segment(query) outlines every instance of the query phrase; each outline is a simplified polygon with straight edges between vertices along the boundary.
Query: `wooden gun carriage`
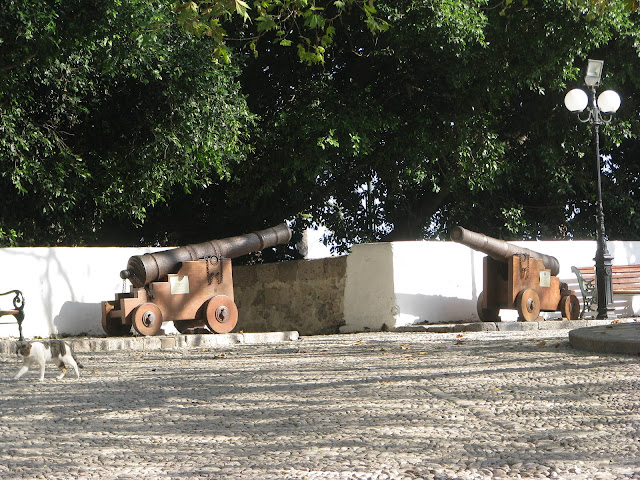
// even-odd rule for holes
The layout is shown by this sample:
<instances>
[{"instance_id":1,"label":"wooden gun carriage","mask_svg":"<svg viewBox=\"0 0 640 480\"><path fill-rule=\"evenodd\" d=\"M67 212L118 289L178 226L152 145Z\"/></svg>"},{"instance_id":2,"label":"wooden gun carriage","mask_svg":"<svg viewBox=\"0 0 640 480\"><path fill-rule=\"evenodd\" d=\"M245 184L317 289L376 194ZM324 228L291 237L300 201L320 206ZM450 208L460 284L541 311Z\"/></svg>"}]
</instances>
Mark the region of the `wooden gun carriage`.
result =
<instances>
[{"instance_id":1,"label":"wooden gun carriage","mask_svg":"<svg viewBox=\"0 0 640 480\"><path fill-rule=\"evenodd\" d=\"M140 335L158 335L164 322L172 321L179 332L183 333L190 329L206 328L215 333L228 333L237 325L238 313L234 300L231 259L290 241L292 232L285 223L275 227L239 236L189 245L159 252L133 256L128 261L127 268L119 273L122 279L128 279L132 284L129 292L116 294L115 300L102 302L102 328L108 336L129 335L132 326Z\"/></svg>"},{"instance_id":2,"label":"wooden gun carriage","mask_svg":"<svg viewBox=\"0 0 640 480\"><path fill-rule=\"evenodd\" d=\"M543 254L457 226L451 231L451 239L487 255L483 260L483 290L478 297L477 307L478 315L482 321L500 321L499 309L517 309L520 321L534 321L538 319L541 311L559 311L564 318L573 320L579 318L580 308L579 302L573 291L569 290L567 284L560 281L557 276L559 272L559 262L555 257Z\"/></svg>"}]
</instances>

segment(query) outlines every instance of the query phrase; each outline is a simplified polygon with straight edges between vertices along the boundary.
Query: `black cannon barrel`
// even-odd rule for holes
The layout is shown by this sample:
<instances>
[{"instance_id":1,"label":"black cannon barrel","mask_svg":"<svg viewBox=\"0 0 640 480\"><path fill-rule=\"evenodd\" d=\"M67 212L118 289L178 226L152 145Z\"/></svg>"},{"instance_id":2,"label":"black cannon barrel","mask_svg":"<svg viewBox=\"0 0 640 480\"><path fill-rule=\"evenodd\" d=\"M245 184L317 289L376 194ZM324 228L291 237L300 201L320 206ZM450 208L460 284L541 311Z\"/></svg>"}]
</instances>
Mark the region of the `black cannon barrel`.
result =
<instances>
[{"instance_id":1,"label":"black cannon barrel","mask_svg":"<svg viewBox=\"0 0 640 480\"><path fill-rule=\"evenodd\" d=\"M170 273L175 273L179 268L182 262L198 260L214 256L220 258L234 258L280 244L285 244L290 241L292 233L289 227L284 223L273 227L243 235L193 244L158 252L132 256L127 263L127 268L120 273L121 278L130 280L135 287L141 287L159 279Z\"/></svg>"},{"instance_id":2,"label":"black cannon barrel","mask_svg":"<svg viewBox=\"0 0 640 480\"><path fill-rule=\"evenodd\" d=\"M481 252L500 262L505 262L514 255L527 255L533 258L537 258L542 260L545 267L550 270L551 275L558 275L560 267L559 262L555 257L547 255L525 248L514 245L503 240L496 239L483 234L467 230L460 226L457 226L452 229L450 236L453 241L463 244L473 249Z\"/></svg>"}]
</instances>

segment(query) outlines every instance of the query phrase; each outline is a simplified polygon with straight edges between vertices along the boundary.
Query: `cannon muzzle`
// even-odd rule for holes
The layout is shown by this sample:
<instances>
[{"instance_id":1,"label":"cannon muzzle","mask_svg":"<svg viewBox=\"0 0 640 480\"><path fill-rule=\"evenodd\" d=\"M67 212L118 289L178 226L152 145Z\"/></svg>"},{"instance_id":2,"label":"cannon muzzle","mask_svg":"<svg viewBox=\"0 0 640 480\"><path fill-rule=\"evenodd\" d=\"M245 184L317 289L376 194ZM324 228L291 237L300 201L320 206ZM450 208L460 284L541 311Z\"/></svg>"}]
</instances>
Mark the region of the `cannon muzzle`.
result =
<instances>
[{"instance_id":1,"label":"cannon muzzle","mask_svg":"<svg viewBox=\"0 0 640 480\"><path fill-rule=\"evenodd\" d=\"M451 232L450 236L453 241L460 243L480 252L484 253L495 260L505 263L511 257L515 255L528 255L529 257L541 259L545 267L550 270L550 274L554 276L558 275L560 267L559 262L555 257L536 252L526 248L516 246L503 240L496 239L483 234L467 230L460 226L455 226Z\"/></svg>"},{"instance_id":2,"label":"cannon muzzle","mask_svg":"<svg viewBox=\"0 0 640 480\"><path fill-rule=\"evenodd\" d=\"M138 288L157 280L170 273L174 273L179 269L182 262L199 260L212 257L233 259L249 253L256 252L280 244L285 244L290 241L292 233L289 227L284 223L274 227L251 233L233 237L194 244L158 252L132 256L127 263L127 268L120 273L121 278L130 280L133 285Z\"/></svg>"}]
</instances>

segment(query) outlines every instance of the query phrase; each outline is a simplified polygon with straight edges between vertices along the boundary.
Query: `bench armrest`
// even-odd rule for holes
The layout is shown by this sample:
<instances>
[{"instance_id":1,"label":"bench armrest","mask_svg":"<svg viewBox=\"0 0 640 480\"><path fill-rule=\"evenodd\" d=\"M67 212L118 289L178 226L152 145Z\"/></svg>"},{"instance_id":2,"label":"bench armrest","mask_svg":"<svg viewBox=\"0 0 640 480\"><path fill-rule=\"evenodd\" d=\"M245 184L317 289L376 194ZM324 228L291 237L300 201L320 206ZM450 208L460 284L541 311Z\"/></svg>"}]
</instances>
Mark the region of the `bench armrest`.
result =
<instances>
[{"instance_id":1,"label":"bench armrest","mask_svg":"<svg viewBox=\"0 0 640 480\"><path fill-rule=\"evenodd\" d=\"M576 276L583 299L583 307L579 317L584 319L584 314L588 311L594 311L596 310L595 306L597 302L597 293L595 279L585 279L579 268L572 266L571 269Z\"/></svg>"},{"instance_id":2,"label":"bench armrest","mask_svg":"<svg viewBox=\"0 0 640 480\"><path fill-rule=\"evenodd\" d=\"M5 315L13 315L16 319L18 324L19 330L19 341L24 341L22 330L22 323L24 319L24 308L25 302L23 293L19 290L15 289L4 293L0 293L0 296L6 296L4 295L14 294L14 297L12 301L14 309L12 310L1 311L0 316Z\"/></svg>"}]
</instances>

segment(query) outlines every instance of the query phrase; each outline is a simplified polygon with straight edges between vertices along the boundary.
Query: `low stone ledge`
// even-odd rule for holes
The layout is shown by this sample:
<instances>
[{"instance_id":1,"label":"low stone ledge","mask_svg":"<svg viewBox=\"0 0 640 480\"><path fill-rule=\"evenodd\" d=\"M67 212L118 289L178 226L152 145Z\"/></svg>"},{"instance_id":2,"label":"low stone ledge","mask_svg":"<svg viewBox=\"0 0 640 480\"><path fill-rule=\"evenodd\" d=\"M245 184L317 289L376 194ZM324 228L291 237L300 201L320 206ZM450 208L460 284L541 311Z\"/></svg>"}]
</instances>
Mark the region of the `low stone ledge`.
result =
<instances>
[{"instance_id":1,"label":"low stone ledge","mask_svg":"<svg viewBox=\"0 0 640 480\"><path fill-rule=\"evenodd\" d=\"M571 329L583 327L587 325L587 320L556 320L554 321L547 321L537 322L539 330L552 330Z\"/></svg>"},{"instance_id":2,"label":"low stone ledge","mask_svg":"<svg viewBox=\"0 0 640 480\"><path fill-rule=\"evenodd\" d=\"M530 331L539 329L539 324L544 322L496 322L496 326L498 331Z\"/></svg>"},{"instance_id":3,"label":"low stone ledge","mask_svg":"<svg viewBox=\"0 0 640 480\"><path fill-rule=\"evenodd\" d=\"M489 332L498 330L498 324L493 322L476 322L478 323L459 324L455 324L453 331L456 332Z\"/></svg>"},{"instance_id":4,"label":"low stone ledge","mask_svg":"<svg viewBox=\"0 0 640 480\"><path fill-rule=\"evenodd\" d=\"M298 331L285 331L281 332L247 333L214 334L173 335L146 337L117 337L95 338L64 338L67 342L71 343L75 352L137 351L147 351L186 348L211 347L241 344L276 343L296 341L300 338ZM15 344L18 340L2 340L0 344L0 354L11 354L16 352Z\"/></svg>"},{"instance_id":5,"label":"low stone ledge","mask_svg":"<svg viewBox=\"0 0 640 480\"><path fill-rule=\"evenodd\" d=\"M622 318L614 320L597 320L593 319L571 320L552 320L528 322L476 322L452 324L420 324L397 327L392 331L399 332L417 332L440 333L463 332L521 331L544 330L569 330L591 326L601 326L619 323L631 323L639 321L635 318Z\"/></svg>"},{"instance_id":6,"label":"low stone ledge","mask_svg":"<svg viewBox=\"0 0 640 480\"><path fill-rule=\"evenodd\" d=\"M400 327L393 329L394 332L418 332L441 333L450 333L454 331L454 325L450 324L443 324L441 325L412 325ZM359 331L343 331L341 328L341 333L356 333Z\"/></svg>"}]
</instances>

